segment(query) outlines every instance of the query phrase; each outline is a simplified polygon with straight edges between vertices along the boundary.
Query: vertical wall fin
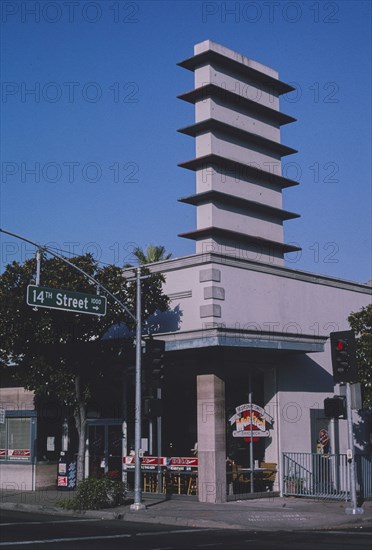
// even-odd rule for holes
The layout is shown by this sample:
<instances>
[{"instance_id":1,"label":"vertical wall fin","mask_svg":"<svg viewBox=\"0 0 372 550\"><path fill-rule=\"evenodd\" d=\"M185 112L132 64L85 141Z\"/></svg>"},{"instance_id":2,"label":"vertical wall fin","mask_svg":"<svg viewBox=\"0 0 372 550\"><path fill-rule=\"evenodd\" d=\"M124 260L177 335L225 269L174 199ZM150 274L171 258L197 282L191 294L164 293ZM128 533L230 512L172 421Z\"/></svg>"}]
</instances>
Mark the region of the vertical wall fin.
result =
<instances>
[{"instance_id":1,"label":"vertical wall fin","mask_svg":"<svg viewBox=\"0 0 372 550\"><path fill-rule=\"evenodd\" d=\"M282 189L299 183L282 176L281 158L298 151L280 143L280 127L296 120L279 111L279 96L292 90L291 86L280 81L276 71L211 41L205 41L195 46L194 56L179 63L183 67L194 72L195 89L178 97L195 105L195 123L178 131L195 138L196 146L196 158L179 165L196 172L196 194L179 200L197 206L197 228L180 236L196 240L196 252L212 251L280 265L284 263L284 253L300 249L295 246L284 244L283 221L299 215L282 210Z\"/></svg>"}]
</instances>

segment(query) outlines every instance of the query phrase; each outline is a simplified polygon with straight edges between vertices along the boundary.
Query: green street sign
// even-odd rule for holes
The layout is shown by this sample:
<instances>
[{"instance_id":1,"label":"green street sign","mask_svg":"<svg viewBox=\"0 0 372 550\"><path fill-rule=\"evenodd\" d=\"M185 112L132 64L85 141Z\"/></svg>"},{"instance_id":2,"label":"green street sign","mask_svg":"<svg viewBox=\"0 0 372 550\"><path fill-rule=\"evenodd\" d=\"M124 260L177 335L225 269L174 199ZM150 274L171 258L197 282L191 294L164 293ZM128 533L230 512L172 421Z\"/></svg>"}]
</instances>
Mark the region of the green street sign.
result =
<instances>
[{"instance_id":1,"label":"green street sign","mask_svg":"<svg viewBox=\"0 0 372 550\"><path fill-rule=\"evenodd\" d=\"M27 305L34 307L41 307L88 314L101 315L105 315L107 303L106 297L98 295L76 292L68 290L57 289L32 285L28 285L27 290Z\"/></svg>"}]
</instances>

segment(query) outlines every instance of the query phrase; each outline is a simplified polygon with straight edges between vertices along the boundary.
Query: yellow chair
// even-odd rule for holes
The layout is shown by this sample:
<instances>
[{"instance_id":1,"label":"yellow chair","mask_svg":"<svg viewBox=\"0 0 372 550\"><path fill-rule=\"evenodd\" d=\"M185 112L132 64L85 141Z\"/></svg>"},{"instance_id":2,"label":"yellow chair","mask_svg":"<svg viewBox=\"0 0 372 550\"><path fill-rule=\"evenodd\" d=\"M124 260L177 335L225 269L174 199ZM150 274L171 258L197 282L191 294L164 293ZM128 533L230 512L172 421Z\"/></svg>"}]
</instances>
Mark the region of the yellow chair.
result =
<instances>
[{"instance_id":1,"label":"yellow chair","mask_svg":"<svg viewBox=\"0 0 372 550\"><path fill-rule=\"evenodd\" d=\"M158 493L158 476L157 472L145 472L144 475L143 481L144 485L143 491L146 492ZM162 475L162 493L166 493L166 482L164 472Z\"/></svg>"},{"instance_id":2,"label":"yellow chair","mask_svg":"<svg viewBox=\"0 0 372 550\"><path fill-rule=\"evenodd\" d=\"M277 468L277 464L273 463L261 462L260 464L260 468L264 468L265 469L262 473L262 481L268 489L265 490L272 490L276 478Z\"/></svg>"},{"instance_id":3,"label":"yellow chair","mask_svg":"<svg viewBox=\"0 0 372 550\"><path fill-rule=\"evenodd\" d=\"M190 475L188 483L187 491L187 495L197 495L197 482L198 476L197 472L192 472Z\"/></svg>"}]
</instances>

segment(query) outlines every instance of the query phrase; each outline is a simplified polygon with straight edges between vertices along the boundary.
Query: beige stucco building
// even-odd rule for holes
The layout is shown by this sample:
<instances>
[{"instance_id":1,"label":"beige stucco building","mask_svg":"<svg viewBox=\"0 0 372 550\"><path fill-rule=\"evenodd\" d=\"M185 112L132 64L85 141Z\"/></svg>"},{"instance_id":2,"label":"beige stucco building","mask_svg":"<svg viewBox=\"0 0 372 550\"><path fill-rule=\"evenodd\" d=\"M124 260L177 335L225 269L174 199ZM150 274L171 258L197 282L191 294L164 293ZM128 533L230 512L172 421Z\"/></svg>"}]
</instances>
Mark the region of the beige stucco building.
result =
<instances>
[{"instance_id":1,"label":"beige stucco building","mask_svg":"<svg viewBox=\"0 0 372 550\"><path fill-rule=\"evenodd\" d=\"M296 253L298 248L285 242L283 224L299 215L282 209L282 194L298 183L282 176L281 158L297 151L281 143L280 126L293 122L293 118L279 110L279 97L293 88L279 80L278 72L210 41L195 45L194 56L179 64L195 73L195 88L179 97L195 106L195 122L179 131L196 139L195 158L182 163L182 167L196 172L196 192L180 200L197 208L196 228L190 228L180 235L196 241L195 255L150 264L150 271L165 275L164 290L171 300L170 312L152 317L150 324L155 337L166 342L166 377L163 395L162 452L164 456L187 455L197 440L199 465L199 499L216 502L226 499L226 456L235 452L235 460L250 468L252 459L277 465L275 489L283 489L283 452L316 453L320 430L327 430L329 454L345 454L347 449L346 420L325 418L324 399L341 392L333 382L329 337L331 332L349 329L347 316L371 303L371 285L299 271L285 266L285 253ZM268 434L255 443L252 455L244 438L234 439L227 421L238 406L250 401L266 411L272 419L267 428ZM16 481L30 488L35 486L37 461L34 457L15 464L10 460L1 464L1 484ZM33 410L29 394L0 389L1 405L12 402L15 410ZM355 442L360 450L370 448L369 428L355 409L354 425L359 431ZM121 429L122 418L115 424Z\"/></svg>"}]
</instances>

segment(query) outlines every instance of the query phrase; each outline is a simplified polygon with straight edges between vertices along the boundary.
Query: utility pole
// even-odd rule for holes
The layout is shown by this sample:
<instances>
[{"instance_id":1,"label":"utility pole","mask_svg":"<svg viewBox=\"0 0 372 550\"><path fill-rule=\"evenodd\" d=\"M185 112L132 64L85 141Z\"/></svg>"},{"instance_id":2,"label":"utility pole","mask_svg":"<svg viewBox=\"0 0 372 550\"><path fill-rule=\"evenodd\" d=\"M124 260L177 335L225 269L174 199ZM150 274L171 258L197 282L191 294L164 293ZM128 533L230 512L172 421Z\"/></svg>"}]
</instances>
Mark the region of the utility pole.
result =
<instances>
[{"instance_id":1,"label":"utility pole","mask_svg":"<svg viewBox=\"0 0 372 550\"><path fill-rule=\"evenodd\" d=\"M162 492L162 476L160 460L162 448L162 417L157 415L157 479L158 493L161 494ZM162 396L162 390L159 386L157 389L157 399L161 400Z\"/></svg>"},{"instance_id":2,"label":"utility pole","mask_svg":"<svg viewBox=\"0 0 372 550\"><path fill-rule=\"evenodd\" d=\"M136 274L136 358L135 381L135 469L134 492L134 502L130 507L131 510L138 511L144 509L145 506L142 502L141 479L141 460L142 456L141 443L142 428L141 393L142 384L141 383L141 338L142 334L141 327L141 269L137 267Z\"/></svg>"},{"instance_id":3,"label":"utility pole","mask_svg":"<svg viewBox=\"0 0 372 550\"><path fill-rule=\"evenodd\" d=\"M358 508L357 503L355 465L355 449L353 433L352 405L351 398L351 387L350 383L357 382L358 378L358 368L356 356L356 341L354 332L351 329L346 331L338 331L330 333L331 355L332 360L333 378L335 383L346 384L347 434L348 445L347 454L347 460L348 464L350 497L352 507L344 509L347 514L364 514L363 508Z\"/></svg>"},{"instance_id":4,"label":"utility pole","mask_svg":"<svg viewBox=\"0 0 372 550\"><path fill-rule=\"evenodd\" d=\"M347 419L348 445L347 455L349 474L350 492L351 504L352 508L346 508L345 511L347 514L351 514L355 515L364 513L364 509L357 506L356 482L355 471L355 453L353 433L352 411L351 396L351 386L348 381L346 384L346 397Z\"/></svg>"},{"instance_id":5,"label":"utility pole","mask_svg":"<svg viewBox=\"0 0 372 550\"><path fill-rule=\"evenodd\" d=\"M252 375L249 371L249 394L250 416L250 441L249 445L250 463L250 493L254 493L254 449L253 444L254 446L253 439L253 400L252 379Z\"/></svg>"}]
</instances>

